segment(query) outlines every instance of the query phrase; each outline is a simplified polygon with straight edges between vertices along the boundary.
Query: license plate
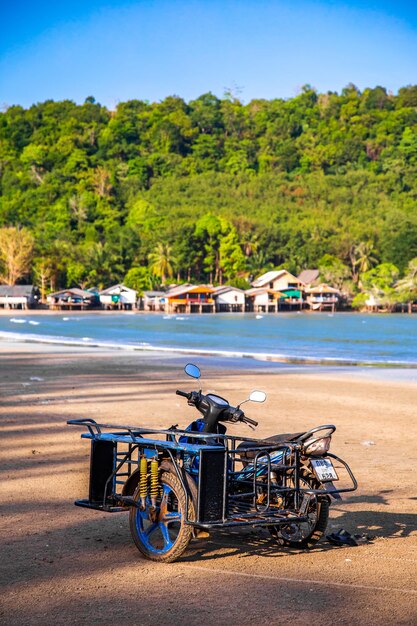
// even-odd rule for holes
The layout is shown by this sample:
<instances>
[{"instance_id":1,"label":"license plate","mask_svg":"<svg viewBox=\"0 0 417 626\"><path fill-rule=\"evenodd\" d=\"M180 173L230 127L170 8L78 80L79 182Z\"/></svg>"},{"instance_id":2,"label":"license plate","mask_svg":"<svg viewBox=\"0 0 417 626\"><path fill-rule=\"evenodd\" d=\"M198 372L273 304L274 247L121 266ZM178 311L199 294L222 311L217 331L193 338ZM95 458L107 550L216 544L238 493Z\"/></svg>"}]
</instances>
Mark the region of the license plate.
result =
<instances>
[{"instance_id":1,"label":"license plate","mask_svg":"<svg viewBox=\"0 0 417 626\"><path fill-rule=\"evenodd\" d=\"M311 459L311 464L315 474L317 478L320 482L324 482L329 481L338 480L338 476L332 463L329 459L320 458L315 460Z\"/></svg>"}]
</instances>

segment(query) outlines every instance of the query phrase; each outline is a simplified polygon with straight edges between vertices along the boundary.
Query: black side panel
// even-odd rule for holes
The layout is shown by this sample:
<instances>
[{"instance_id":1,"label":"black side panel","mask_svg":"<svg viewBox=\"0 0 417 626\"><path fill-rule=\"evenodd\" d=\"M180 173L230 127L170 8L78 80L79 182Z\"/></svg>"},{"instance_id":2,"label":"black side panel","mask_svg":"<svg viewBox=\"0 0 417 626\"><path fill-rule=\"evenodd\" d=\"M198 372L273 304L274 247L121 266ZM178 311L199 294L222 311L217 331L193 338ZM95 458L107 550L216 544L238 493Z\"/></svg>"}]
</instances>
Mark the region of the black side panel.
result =
<instances>
[{"instance_id":1,"label":"black side panel","mask_svg":"<svg viewBox=\"0 0 417 626\"><path fill-rule=\"evenodd\" d=\"M201 450L200 457L199 473L198 496L198 521L202 522L222 521L226 504L225 503L225 473L226 451L222 446L219 450L209 451Z\"/></svg>"},{"instance_id":2,"label":"black side panel","mask_svg":"<svg viewBox=\"0 0 417 626\"><path fill-rule=\"evenodd\" d=\"M92 440L91 445L90 472L90 478L89 501L94 502L103 503L104 493L106 483L109 477L115 469L116 451L117 443L109 441ZM107 496L112 495L114 487L114 477L107 489Z\"/></svg>"}]
</instances>

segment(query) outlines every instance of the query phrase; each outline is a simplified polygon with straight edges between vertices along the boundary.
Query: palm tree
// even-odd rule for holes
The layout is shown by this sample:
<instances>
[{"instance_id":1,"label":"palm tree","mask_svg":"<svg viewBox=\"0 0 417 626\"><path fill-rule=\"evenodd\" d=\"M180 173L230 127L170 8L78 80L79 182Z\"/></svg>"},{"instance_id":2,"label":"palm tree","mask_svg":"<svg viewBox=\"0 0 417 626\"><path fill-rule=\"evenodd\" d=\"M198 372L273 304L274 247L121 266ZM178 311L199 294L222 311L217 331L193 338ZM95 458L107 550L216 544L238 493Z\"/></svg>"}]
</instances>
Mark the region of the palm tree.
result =
<instances>
[{"instance_id":1,"label":"palm tree","mask_svg":"<svg viewBox=\"0 0 417 626\"><path fill-rule=\"evenodd\" d=\"M352 245L350 252L350 257L352 268L352 275L354 282L359 282L359 278L361 274L371 269L371 267L377 263L377 259L374 255L374 244L369 240L368 242L361 242L357 245Z\"/></svg>"},{"instance_id":2,"label":"palm tree","mask_svg":"<svg viewBox=\"0 0 417 626\"><path fill-rule=\"evenodd\" d=\"M79 250L79 257L85 269L81 276L80 288L84 288L88 284L101 288L110 281L118 281L120 276L124 274L124 269L118 249L113 247L108 243L103 243L99 241L97 242L85 243Z\"/></svg>"},{"instance_id":3,"label":"palm tree","mask_svg":"<svg viewBox=\"0 0 417 626\"><path fill-rule=\"evenodd\" d=\"M162 284L164 284L167 276L171 278L174 272L174 268L176 264L176 260L172 255L171 246L166 243L159 242L156 247L155 251L149 254L148 258L150 262L150 268L154 274L161 277Z\"/></svg>"},{"instance_id":4,"label":"palm tree","mask_svg":"<svg viewBox=\"0 0 417 626\"><path fill-rule=\"evenodd\" d=\"M273 269L273 265L262 249L260 249L255 252L249 257L247 265L249 274L252 278L262 273Z\"/></svg>"}]
</instances>

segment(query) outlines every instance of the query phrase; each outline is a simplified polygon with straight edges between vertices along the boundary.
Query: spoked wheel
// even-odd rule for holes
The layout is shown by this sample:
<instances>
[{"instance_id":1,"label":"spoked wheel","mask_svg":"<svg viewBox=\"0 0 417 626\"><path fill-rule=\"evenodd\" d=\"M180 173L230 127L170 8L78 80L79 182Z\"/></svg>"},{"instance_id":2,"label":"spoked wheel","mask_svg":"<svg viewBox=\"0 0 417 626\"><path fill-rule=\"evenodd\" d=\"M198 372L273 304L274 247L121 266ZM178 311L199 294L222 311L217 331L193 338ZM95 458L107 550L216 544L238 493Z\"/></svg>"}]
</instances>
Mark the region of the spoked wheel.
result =
<instances>
[{"instance_id":1,"label":"spoked wheel","mask_svg":"<svg viewBox=\"0 0 417 626\"><path fill-rule=\"evenodd\" d=\"M297 548L310 548L319 541L325 532L327 525L329 513L329 503L328 496L321 496L317 494L307 494L307 499L305 501L305 510L304 515L308 520L301 522L293 522L283 525L269 526L268 528L273 537L277 540L279 544ZM324 486L312 476L302 472L300 478L300 489L320 489ZM285 508L290 509L294 509L294 496L290 491L288 496L286 496ZM287 486L291 486L290 480Z\"/></svg>"},{"instance_id":2,"label":"spoked wheel","mask_svg":"<svg viewBox=\"0 0 417 626\"><path fill-rule=\"evenodd\" d=\"M185 524L186 514L186 496L183 488L177 476L171 473L163 473L160 478L161 494L157 499L155 508L151 506L150 498L146 497L146 507L142 510L136 507L130 507L130 527L132 536L137 547L142 554L152 560L162 562L172 562L180 557L187 547L192 537L193 527ZM190 496L188 502L188 519L195 520L195 511ZM139 504L140 500L138 487L133 497Z\"/></svg>"}]
</instances>

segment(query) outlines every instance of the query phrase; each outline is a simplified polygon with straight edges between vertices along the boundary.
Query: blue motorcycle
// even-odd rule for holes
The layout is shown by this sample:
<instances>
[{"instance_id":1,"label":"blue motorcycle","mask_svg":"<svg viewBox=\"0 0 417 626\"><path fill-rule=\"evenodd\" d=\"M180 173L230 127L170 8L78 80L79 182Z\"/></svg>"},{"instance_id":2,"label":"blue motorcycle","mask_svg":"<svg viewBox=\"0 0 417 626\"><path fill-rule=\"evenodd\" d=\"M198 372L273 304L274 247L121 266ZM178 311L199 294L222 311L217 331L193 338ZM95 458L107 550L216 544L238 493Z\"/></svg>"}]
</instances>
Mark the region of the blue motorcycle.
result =
<instances>
[{"instance_id":1,"label":"blue motorcycle","mask_svg":"<svg viewBox=\"0 0 417 626\"><path fill-rule=\"evenodd\" d=\"M325 534L331 498L340 498L340 493L354 491L357 487L357 482L346 462L329 452L331 437L336 428L332 425L320 426L304 433L281 434L264 439L232 436L227 434L225 423L244 423L255 429L257 422L246 416L240 405L233 408L225 398L212 393L203 394L201 390L189 392L177 390L177 394L183 398L202 415L185 430L178 429L177 425L165 430L158 430L98 423L91 419L71 420L67 423L88 427L82 437L91 440L89 498L75 501L78 506L110 512L130 511L130 530L136 546L145 557L158 562L172 562L180 557L194 537L207 536L208 531L218 528L265 527L278 544L304 549L312 546ZM195 380L201 377L197 365L187 364L184 371ZM263 402L267 394L254 390L246 401Z\"/></svg>"}]
</instances>

